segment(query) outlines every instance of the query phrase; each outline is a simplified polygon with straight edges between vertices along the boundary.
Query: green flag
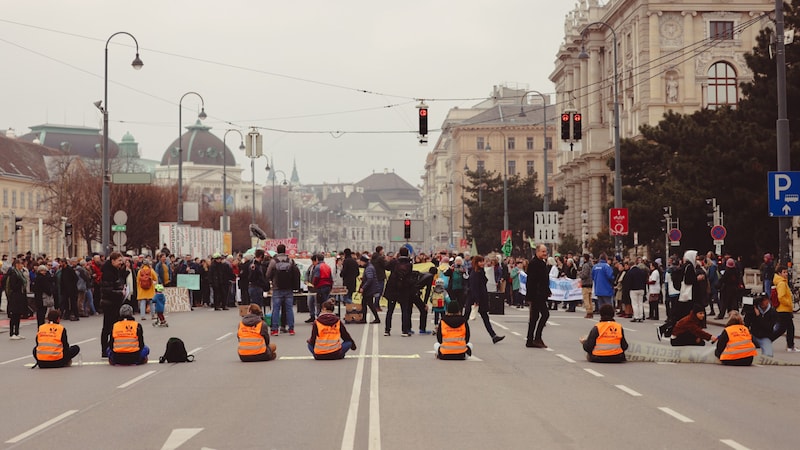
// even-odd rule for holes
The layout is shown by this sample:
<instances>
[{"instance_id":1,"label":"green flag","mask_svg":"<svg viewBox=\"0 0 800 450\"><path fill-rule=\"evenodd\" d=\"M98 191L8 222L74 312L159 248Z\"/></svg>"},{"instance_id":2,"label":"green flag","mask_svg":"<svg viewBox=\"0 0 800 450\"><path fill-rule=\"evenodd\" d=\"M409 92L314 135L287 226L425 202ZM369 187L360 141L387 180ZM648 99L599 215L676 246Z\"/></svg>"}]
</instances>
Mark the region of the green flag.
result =
<instances>
[{"instance_id":1,"label":"green flag","mask_svg":"<svg viewBox=\"0 0 800 450\"><path fill-rule=\"evenodd\" d=\"M511 256L512 248L512 242L510 236L506 238L506 240L502 247L503 254L507 257Z\"/></svg>"}]
</instances>

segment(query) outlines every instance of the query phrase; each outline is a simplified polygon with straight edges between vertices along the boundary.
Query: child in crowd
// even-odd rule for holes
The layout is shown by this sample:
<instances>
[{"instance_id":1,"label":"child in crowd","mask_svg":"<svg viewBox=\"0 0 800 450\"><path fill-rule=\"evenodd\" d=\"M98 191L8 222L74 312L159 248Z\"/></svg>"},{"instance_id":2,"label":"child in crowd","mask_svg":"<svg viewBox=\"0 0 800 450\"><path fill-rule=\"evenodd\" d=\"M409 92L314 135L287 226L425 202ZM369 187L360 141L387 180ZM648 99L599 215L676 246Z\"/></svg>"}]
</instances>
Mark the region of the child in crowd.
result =
<instances>
[{"instance_id":1,"label":"child in crowd","mask_svg":"<svg viewBox=\"0 0 800 450\"><path fill-rule=\"evenodd\" d=\"M152 322L154 326L163 327L167 327L169 326L164 317L165 305L166 300L163 291L165 287L161 284L157 284L155 288L156 292L155 296L153 298L153 308L158 319Z\"/></svg>"},{"instance_id":2,"label":"child in crowd","mask_svg":"<svg viewBox=\"0 0 800 450\"><path fill-rule=\"evenodd\" d=\"M444 286L445 282L443 278L438 278L436 281L430 296L430 301L434 315L434 320L435 330L438 330L438 326L440 321L440 317L444 315L447 307L451 300Z\"/></svg>"}]
</instances>

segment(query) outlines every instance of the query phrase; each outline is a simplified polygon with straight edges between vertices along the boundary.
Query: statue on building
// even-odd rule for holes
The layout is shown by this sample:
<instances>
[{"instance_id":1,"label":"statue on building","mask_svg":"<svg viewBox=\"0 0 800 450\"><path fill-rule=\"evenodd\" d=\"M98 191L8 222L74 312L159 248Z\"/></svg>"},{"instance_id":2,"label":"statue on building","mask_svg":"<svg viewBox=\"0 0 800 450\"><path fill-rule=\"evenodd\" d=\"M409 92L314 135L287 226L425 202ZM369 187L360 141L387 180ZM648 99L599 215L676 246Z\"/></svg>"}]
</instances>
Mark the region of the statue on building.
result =
<instances>
[{"instance_id":1,"label":"statue on building","mask_svg":"<svg viewBox=\"0 0 800 450\"><path fill-rule=\"evenodd\" d=\"M671 74L666 81L666 97L667 103L678 103L678 82Z\"/></svg>"}]
</instances>

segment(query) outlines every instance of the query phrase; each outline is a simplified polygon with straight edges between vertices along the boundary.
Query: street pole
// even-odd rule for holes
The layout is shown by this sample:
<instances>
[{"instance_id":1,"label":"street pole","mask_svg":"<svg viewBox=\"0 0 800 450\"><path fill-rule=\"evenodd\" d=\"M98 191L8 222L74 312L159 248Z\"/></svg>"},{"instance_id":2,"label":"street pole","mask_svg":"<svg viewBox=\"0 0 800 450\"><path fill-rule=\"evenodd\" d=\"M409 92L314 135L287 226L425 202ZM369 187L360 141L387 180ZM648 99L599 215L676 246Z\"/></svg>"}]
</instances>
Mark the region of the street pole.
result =
<instances>
[{"instance_id":1,"label":"street pole","mask_svg":"<svg viewBox=\"0 0 800 450\"><path fill-rule=\"evenodd\" d=\"M188 95L193 94L200 98L201 102L201 111L198 117L200 120L204 120L207 116L204 110L204 101L201 95L193 91L188 91L180 98L179 105L179 118L178 122L179 126L178 143L178 202L177 221L178 225L183 224L183 202L182 165L183 161L182 140L182 100Z\"/></svg>"},{"instance_id":2,"label":"street pole","mask_svg":"<svg viewBox=\"0 0 800 450\"><path fill-rule=\"evenodd\" d=\"M546 112L547 106L547 101L545 97L541 92L534 90L530 90L525 92L521 98L521 102L526 99L528 93L534 93L538 95L542 98L543 108L542 107L543 115L543 157L544 161L543 166L543 183L544 187L543 192L543 211L545 212L549 211L549 195L548 172L548 158L547 135L547 116ZM520 112L520 116L524 117L525 113L521 105Z\"/></svg>"},{"instance_id":3,"label":"street pole","mask_svg":"<svg viewBox=\"0 0 800 450\"><path fill-rule=\"evenodd\" d=\"M108 45L113 37L120 34L124 34L132 38L136 46L136 55L131 65L136 70L143 68L143 63L139 57L139 53L138 42L134 36L127 32L121 31L113 34L107 39L105 47L104 82L104 98L103 102L105 106L95 103L95 106L103 113L102 170L101 210L101 240L102 252L106 257L109 253L110 247L110 184L108 144L109 142L108 119Z\"/></svg>"},{"instance_id":4,"label":"street pole","mask_svg":"<svg viewBox=\"0 0 800 450\"><path fill-rule=\"evenodd\" d=\"M493 133L499 133L503 138L503 163L504 167L503 174L503 209L504 213L503 220L503 230L509 230L508 201L507 169L507 147L506 143L507 139L504 133L498 130L491 130L487 136L487 143L486 149L490 152L491 148L488 139Z\"/></svg>"},{"instance_id":5,"label":"street pole","mask_svg":"<svg viewBox=\"0 0 800 450\"><path fill-rule=\"evenodd\" d=\"M239 150L245 150L243 134L239 130L233 129L229 129L224 133L223 140L223 147L222 151L223 161L223 191L222 195L223 211L223 224L221 228L223 232L228 232L229 228L227 214L227 186L226 163L227 146L226 145L226 137L229 132L235 132L239 134L241 139Z\"/></svg>"},{"instance_id":6,"label":"street pole","mask_svg":"<svg viewBox=\"0 0 800 450\"><path fill-rule=\"evenodd\" d=\"M775 0L776 48L775 55L777 74L777 95L778 117L776 123L777 147L777 171L790 171L789 123L787 113L786 72L784 21L783 0ZM789 253L791 225L792 221L790 217L780 217L778 221L779 229L779 262L785 265L790 259Z\"/></svg>"}]
</instances>

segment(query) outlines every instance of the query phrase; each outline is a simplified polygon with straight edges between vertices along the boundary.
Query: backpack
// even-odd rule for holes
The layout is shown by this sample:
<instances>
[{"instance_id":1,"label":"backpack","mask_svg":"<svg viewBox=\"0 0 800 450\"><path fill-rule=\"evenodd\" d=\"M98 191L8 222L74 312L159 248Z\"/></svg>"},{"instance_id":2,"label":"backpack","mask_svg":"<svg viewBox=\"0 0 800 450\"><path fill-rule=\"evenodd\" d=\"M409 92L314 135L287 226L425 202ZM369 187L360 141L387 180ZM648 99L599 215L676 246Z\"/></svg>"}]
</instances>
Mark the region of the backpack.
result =
<instances>
[{"instance_id":1,"label":"backpack","mask_svg":"<svg viewBox=\"0 0 800 450\"><path fill-rule=\"evenodd\" d=\"M188 355L183 341L179 338L175 337L171 337L167 342L164 355L159 358L159 363L169 362L169 363L192 362L194 361L194 355Z\"/></svg>"},{"instance_id":2,"label":"backpack","mask_svg":"<svg viewBox=\"0 0 800 450\"><path fill-rule=\"evenodd\" d=\"M151 271L149 269L143 272L139 278L139 285L142 289L147 290L151 288L153 284L152 281L151 275Z\"/></svg>"},{"instance_id":3,"label":"backpack","mask_svg":"<svg viewBox=\"0 0 800 450\"><path fill-rule=\"evenodd\" d=\"M773 308L777 308L780 304L777 291L777 288L774 286L771 287L770 296L770 301Z\"/></svg>"},{"instance_id":4,"label":"backpack","mask_svg":"<svg viewBox=\"0 0 800 450\"><path fill-rule=\"evenodd\" d=\"M292 261L288 258L276 258L275 271L275 284L285 289L294 285L294 279L292 271Z\"/></svg>"},{"instance_id":5,"label":"backpack","mask_svg":"<svg viewBox=\"0 0 800 450\"><path fill-rule=\"evenodd\" d=\"M683 280L684 270L673 270L671 273L671 279L673 286L674 290L680 291L682 282ZM684 269L686 268L682 268L680 269Z\"/></svg>"}]
</instances>

